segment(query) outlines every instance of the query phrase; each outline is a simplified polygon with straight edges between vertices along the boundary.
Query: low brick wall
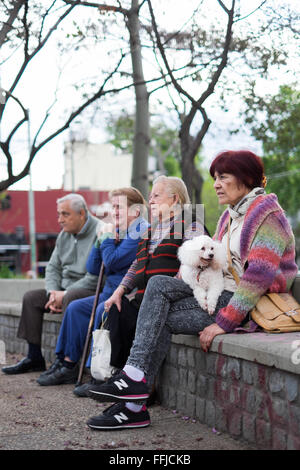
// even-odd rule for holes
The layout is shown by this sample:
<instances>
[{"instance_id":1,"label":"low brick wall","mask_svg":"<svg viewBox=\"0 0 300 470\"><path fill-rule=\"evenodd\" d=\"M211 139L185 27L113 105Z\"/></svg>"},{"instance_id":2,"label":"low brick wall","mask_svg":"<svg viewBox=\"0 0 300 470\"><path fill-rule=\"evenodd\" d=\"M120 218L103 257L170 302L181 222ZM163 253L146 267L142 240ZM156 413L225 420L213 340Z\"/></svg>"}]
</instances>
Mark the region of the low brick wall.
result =
<instances>
[{"instance_id":1,"label":"low brick wall","mask_svg":"<svg viewBox=\"0 0 300 470\"><path fill-rule=\"evenodd\" d=\"M27 355L28 349L27 342L16 337L20 318L20 304L15 304L15 306L10 306L10 313L3 313L3 305L0 301L0 340L3 340L5 344L5 351L8 353L14 353ZM55 358L55 349L57 338L60 328L62 315L55 315L45 314L44 318L42 340L42 350L46 361L53 362Z\"/></svg>"},{"instance_id":2,"label":"low brick wall","mask_svg":"<svg viewBox=\"0 0 300 470\"><path fill-rule=\"evenodd\" d=\"M240 335L234 334L218 336L214 341L212 349L209 353L204 353L199 347L199 340L195 337L180 335L173 337L173 341L159 378L159 393L163 405L189 417L197 419L220 432L226 432L235 438L247 441L262 449L300 449L300 333L290 333L278 336L261 333ZM283 340L286 346L279 353L276 361L270 352ZM298 364L293 364L291 355L297 351L292 347L295 341L299 341ZM262 347L254 357L253 344L257 346L260 341ZM285 362L290 362L290 367L285 370L277 367ZM231 355L226 354L222 351L224 346L231 350ZM244 350L240 347L244 341Z\"/></svg>"},{"instance_id":3,"label":"low brick wall","mask_svg":"<svg viewBox=\"0 0 300 470\"><path fill-rule=\"evenodd\" d=\"M23 340L16 338L21 312L21 305L23 296L28 290L44 288L45 283L43 279L34 280L14 279L0 279L0 340L3 340L5 344L5 351L9 353L14 353L27 354L27 343ZM50 315L45 313L44 318L42 341L43 353L46 361L52 362L55 358L55 346L60 327L62 316L61 314Z\"/></svg>"},{"instance_id":4,"label":"low brick wall","mask_svg":"<svg viewBox=\"0 0 300 470\"><path fill-rule=\"evenodd\" d=\"M197 336L174 335L169 353L163 365L158 382L158 387L162 405L186 416L197 419L219 432L226 432L235 438L244 440L262 449L300 449L300 332L276 335L261 333L220 335L215 338L209 353L205 353L201 350ZM26 342L15 338L20 317L22 296L26 290L43 286L43 281L22 281L0 280L0 339L4 343L6 352L27 354ZM54 352L62 315L52 315L46 314L44 318L42 345L46 360L52 362L55 356ZM300 276L294 284L294 294L300 301Z\"/></svg>"}]
</instances>

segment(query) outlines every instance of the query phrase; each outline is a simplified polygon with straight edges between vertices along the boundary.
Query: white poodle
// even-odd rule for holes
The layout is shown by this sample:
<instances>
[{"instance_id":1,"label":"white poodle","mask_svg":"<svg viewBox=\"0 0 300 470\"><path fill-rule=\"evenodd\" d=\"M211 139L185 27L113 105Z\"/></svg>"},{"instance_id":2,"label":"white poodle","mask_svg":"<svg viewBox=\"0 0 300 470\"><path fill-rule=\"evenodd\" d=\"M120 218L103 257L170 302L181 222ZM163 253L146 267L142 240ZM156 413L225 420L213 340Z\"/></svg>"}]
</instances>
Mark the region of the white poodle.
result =
<instances>
[{"instance_id":1,"label":"white poodle","mask_svg":"<svg viewBox=\"0 0 300 470\"><path fill-rule=\"evenodd\" d=\"M182 280L190 286L193 291L195 297L202 308L212 315L215 311L218 299L224 288L224 281L223 272L227 267L227 258L225 250L220 243L213 240L209 237L205 235L186 241L178 248L178 257L181 263L180 271Z\"/></svg>"}]
</instances>

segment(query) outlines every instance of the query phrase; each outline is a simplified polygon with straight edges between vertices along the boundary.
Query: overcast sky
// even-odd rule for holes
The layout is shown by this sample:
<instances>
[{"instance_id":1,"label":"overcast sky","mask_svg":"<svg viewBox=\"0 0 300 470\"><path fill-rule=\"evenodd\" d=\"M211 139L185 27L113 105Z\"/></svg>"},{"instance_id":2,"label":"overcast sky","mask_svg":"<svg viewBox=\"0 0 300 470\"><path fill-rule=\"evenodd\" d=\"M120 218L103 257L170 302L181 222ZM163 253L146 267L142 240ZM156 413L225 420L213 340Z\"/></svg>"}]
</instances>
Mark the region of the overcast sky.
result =
<instances>
[{"instance_id":1,"label":"overcast sky","mask_svg":"<svg viewBox=\"0 0 300 470\"><path fill-rule=\"evenodd\" d=\"M50 105L52 101L58 74L58 60L56 47L54 43L46 47L31 63L25 77L18 90L19 94L26 93L22 98L30 105L32 125L33 129L36 117L41 109ZM64 141L68 140L70 133L67 131L46 145L36 156L32 166L32 176L33 188L37 190L51 188L58 188L62 187L63 167L63 147ZM236 148L247 147L260 154L261 149L260 145L252 139L248 132L242 132L237 136L229 138L227 131L228 126L224 118L224 112L213 110L213 124L205 138L204 145L204 153L209 163L216 153L226 148ZM187 9L187 2L182 10L182 0L172 0L172 12L170 13L170 0L165 0L168 8L165 12L161 9L161 21L177 27L187 21L195 7L201 5L201 0L189 0ZM23 134L19 136L16 153L20 162L24 160L24 154L28 149L27 132L23 125ZM92 142L104 142L105 138L104 128L100 126L93 129L87 124L88 130L82 133L87 135ZM88 72L89 66L86 62L76 63L70 69L74 76L82 73L83 78ZM10 189L29 189L29 177L10 187ZM249 12L248 5L251 10L262 2L259 0L245 2L245 13ZM66 108L73 96L68 94L68 87L64 85ZM231 117L237 116L238 108L232 103ZM204 0L205 8L217 3L210 0ZM1 72L1 84L5 89L5 78ZM78 15L83 15L83 8L76 10ZM0 158L0 170L3 170L3 162ZM92 53L89 60L92 66ZM174 15L177 10L181 15ZM159 4L165 6L160 0ZM99 53L95 48L93 52ZM156 0L152 2L155 6ZM85 14L88 14L86 9Z\"/></svg>"}]
</instances>

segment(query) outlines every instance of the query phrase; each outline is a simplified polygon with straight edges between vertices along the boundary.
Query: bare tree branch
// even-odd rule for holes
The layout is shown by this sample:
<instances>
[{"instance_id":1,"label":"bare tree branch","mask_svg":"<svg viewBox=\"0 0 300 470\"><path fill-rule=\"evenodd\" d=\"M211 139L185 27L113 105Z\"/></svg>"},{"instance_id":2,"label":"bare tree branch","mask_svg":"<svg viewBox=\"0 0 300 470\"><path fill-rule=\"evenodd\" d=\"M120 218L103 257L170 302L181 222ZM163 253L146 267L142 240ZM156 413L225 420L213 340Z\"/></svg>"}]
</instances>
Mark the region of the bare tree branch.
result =
<instances>
[{"instance_id":1,"label":"bare tree branch","mask_svg":"<svg viewBox=\"0 0 300 470\"><path fill-rule=\"evenodd\" d=\"M38 45L32 53L28 53L28 43L26 51L25 59L11 87L10 88L10 92L13 92L21 77L29 63L45 45L51 36L57 29L61 23L70 13L73 10L74 6L70 6L70 8L65 11L54 24L49 30L45 37L40 41ZM24 18L25 24L24 24L26 32L28 27L27 25L26 17ZM25 47L27 42L29 41L25 41ZM48 10L47 13L48 15Z\"/></svg>"},{"instance_id":2,"label":"bare tree branch","mask_svg":"<svg viewBox=\"0 0 300 470\"><path fill-rule=\"evenodd\" d=\"M219 4L224 10L227 14L228 16L230 11L228 8L227 8L222 0L217 0Z\"/></svg>"},{"instance_id":3,"label":"bare tree branch","mask_svg":"<svg viewBox=\"0 0 300 470\"><path fill-rule=\"evenodd\" d=\"M239 18L238 18L234 21L235 23L239 21L241 21L249 17L261 8L267 1L268 0L263 0L259 6L243 17Z\"/></svg>"},{"instance_id":4,"label":"bare tree branch","mask_svg":"<svg viewBox=\"0 0 300 470\"><path fill-rule=\"evenodd\" d=\"M74 119L78 116L91 104L101 97L105 95L113 92L113 90L104 90L105 86L107 83L117 71L124 57L123 53L121 57L115 68L105 79L99 90L90 98L83 103L77 110L71 113L69 117L66 121L65 124L58 129L44 140L36 147L33 144L34 151L34 155L47 143L68 128ZM38 131L36 137L35 135L34 144L36 141L36 139L42 128L48 116L45 116L44 120Z\"/></svg>"},{"instance_id":5,"label":"bare tree branch","mask_svg":"<svg viewBox=\"0 0 300 470\"><path fill-rule=\"evenodd\" d=\"M213 93L216 85L221 75L227 64L227 60L231 41L235 4L235 0L232 0L231 9L228 9L221 0L218 0L218 2L228 16L226 34L222 53L220 57L220 61L217 66L215 72L213 73L206 89L197 100L181 86L175 77L171 69L166 56L165 50L161 41L152 5L151 0L148 0L149 9L151 17L152 25L156 38L156 42L165 66L175 89L189 100L191 104L190 112L185 116L182 122L179 134L181 142L182 166L182 174L190 192L192 195L194 182L196 181L195 176L196 169L194 165L194 158L207 132L211 122L207 115L206 111L203 106L208 97ZM200 111L203 121L200 129L195 137L190 136L190 128L197 112ZM199 194L199 188L197 190Z\"/></svg>"},{"instance_id":6,"label":"bare tree branch","mask_svg":"<svg viewBox=\"0 0 300 470\"><path fill-rule=\"evenodd\" d=\"M120 6L118 7L110 5L105 4L101 4L87 1L75 0L64 0L65 3L74 6L84 6L96 8L100 10L105 11L119 12L126 15L128 14L128 10L123 8Z\"/></svg>"},{"instance_id":7,"label":"bare tree branch","mask_svg":"<svg viewBox=\"0 0 300 470\"><path fill-rule=\"evenodd\" d=\"M13 7L10 11L9 16L6 22L3 22L3 25L0 31L0 49L2 45L3 45L7 38L8 33L10 32L13 27L13 24L17 17L20 10L26 1L22 0L17 0L15 1L14 2Z\"/></svg>"}]
</instances>

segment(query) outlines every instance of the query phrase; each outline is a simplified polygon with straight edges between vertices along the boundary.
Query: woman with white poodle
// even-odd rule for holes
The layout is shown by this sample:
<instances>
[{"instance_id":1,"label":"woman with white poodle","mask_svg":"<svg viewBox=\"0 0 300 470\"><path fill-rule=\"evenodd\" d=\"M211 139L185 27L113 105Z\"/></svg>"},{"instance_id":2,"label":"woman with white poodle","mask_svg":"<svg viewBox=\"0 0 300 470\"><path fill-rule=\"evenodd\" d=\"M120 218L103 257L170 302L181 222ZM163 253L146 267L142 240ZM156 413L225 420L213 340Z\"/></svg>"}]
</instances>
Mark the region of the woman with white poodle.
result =
<instances>
[{"instance_id":1,"label":"woman with white poodle","mask_svg":"<svg viewBox=\"0 0 300 470\"><path fill-rule=\"evenodd\" d=\"M211 164L210 173L214 180L214 187L220 204L229 205L219 220L214 238L222 243L226 251L228 236L232 263L240 278L238 286L231 272L225 274L225 287L219 298L214 314L210 315L200 307L193 295L191 288L180 279L161 276L156 276L150 279L140 308L134 341L127 363L121 372L106 383L92 390L90 396L100 401L116 402L100 415L90 418L87 424L94 429L114 429L149 426L150 416L143 401L147 399L153 381L169 348L172 334L199 334L202 350L207 353L215 336L233 331L247 320L248 313L265 292L288 292L298 271L295 261L295 242L291 227L279 203L275 194L266 194L264 189L266 182L262 160L250 151L225 151L218 155Z\"/></svg>"}]
</instances>

